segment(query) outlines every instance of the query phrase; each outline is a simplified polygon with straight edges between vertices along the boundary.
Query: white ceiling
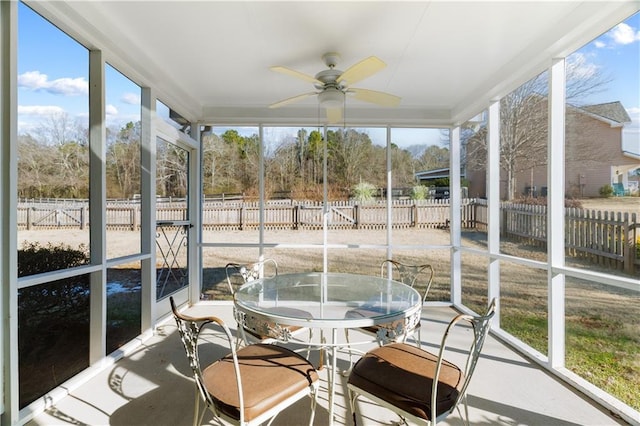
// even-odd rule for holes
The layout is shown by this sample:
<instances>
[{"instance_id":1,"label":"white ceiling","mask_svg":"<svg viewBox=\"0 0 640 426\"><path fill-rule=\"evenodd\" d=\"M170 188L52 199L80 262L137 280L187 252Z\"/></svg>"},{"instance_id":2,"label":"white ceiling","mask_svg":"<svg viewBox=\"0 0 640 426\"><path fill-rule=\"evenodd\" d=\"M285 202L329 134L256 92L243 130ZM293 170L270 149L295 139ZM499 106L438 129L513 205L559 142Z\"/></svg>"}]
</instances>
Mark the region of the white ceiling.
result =
<instances>
[{"instance_id":1,"label":"white ceiling","mask_svg":"<svg viewBox=\"0 0 640 426\"><path fill-rule=\"evenodd\" d=\"M320 56L327 52L340 52L342 70L373 54L388 64L382 71L358 83L356 87L392 93L402 98L400 107L389 109L348 99L346 109L346 124L449 125L469 119L497 98L548 67L553 58L569 54L640 9L640 1L410 1L406 2L358 1L351 2L289 1L106 1L26 2L86 46L102 50L107 61L139 84L155 88L158 97L188 119L210 124L274 123L316 124L320 115L315 97L279 109L267 109L268 105L279 100L314 90L311 83L269 70L271 65L282 65L312 75L325 68Z\"/></svg>"}]
</instances>

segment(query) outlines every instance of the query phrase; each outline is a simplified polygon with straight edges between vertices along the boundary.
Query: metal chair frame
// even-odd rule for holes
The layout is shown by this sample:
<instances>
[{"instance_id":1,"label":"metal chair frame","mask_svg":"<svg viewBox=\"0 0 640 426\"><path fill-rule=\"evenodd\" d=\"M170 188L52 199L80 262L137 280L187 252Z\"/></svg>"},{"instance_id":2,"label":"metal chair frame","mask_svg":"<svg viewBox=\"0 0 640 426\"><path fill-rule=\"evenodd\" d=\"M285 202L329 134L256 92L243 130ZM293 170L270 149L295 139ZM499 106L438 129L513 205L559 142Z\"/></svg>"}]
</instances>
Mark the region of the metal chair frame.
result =
<instances>
[{"instance_id":1,"label":"metal chair frame","mask_svg":"<svg viewBox=\"0 0 640 426\"><path fill-rule=\"evenodd\" d=\"M448 416L456 409L464 423L469 426L468 406L466 397L468 387L478 362L480 354L490 327L492 317L495 315L496 299L492 300L486 313L481 316L475 316L464 314L459 314L450 321L442 338L432 382L432 387L426 394L430 396L430 405L431 411L428 418L419 417L400 408L373 394L363 390L353 384L349 381L347 385L349 396L349 402L354 424L356 424L356 401L359 396L363 396L381 406L389 409L399 415L403 423L407 425L407 420L420 424L434 425ZM473 337L468 350L463 370L464 380L453 405L447 410L438 415L436 411L437 407L438 387L443 363L448 363L445 357L448 347L448 338L452 330L459 324L468 324L473 331ZM408 343L396 343L400 346L404 345L408 346ZM464 416L460 407L461 403L464 407ZM403 369L403 365L395 365L399 369ZM417 349L423 353L429 353L425 350ZM376 352L374 348L371 352Z\"/></svg>"},{"instance_id":2,"label":"metal chair frame","mask_svg":"<svg viewBox=\"0 0 640 426\"><path fill-rule=\"evenodd\" d=\"M267 410L250 420L245 420L244 394L239 359L246 348L236 349L232 342L233 338L230 330L223 320L213 316L209 317L192 317L179 313L172 296L170 299L170 303L177 326L193 375L196 386L194 416L194 426L201 424L207 409L209 409L221 425L223 420L234 424L246 426L259 425L265 422L270 425L277 415L284 409L306 396L311 397L311 411L309 425L313 424L317 399L317 393L319 386L319 380L316 372L315 379L306 388L288 397L272 408ZM207 325L216 325L224 332L224 336L231 350L230 358L233 362L239 401L239 418L231 417L219 409L205 385L201 368L198 349L200 334ZM287 349L282 349L299 358L301 363L308 363L304 358ZM274 364L265 367L270 369L277 368L289 368L285 366L278 367ZM204 410L200 411L200 403L201 399L205 404ZM314 367L309 363L308 368L315 371ZM228 356L220 359L229 359Z\"/></svg>"},{"instance_id":3,"label":"metal chair frame","mask_svg":"<svg viewBox=\"0 0 640 426\"><path fill-rule=\"evenodd\" d=\"M267 258L250 265L235 263L228 263L225 267L227 282L231 294L235 295L235 289L232 277L236 274L242 278L242 284L263 278L270 278L278 275L278 265L275 259ZM275 343L277 340L271 337L267 337L257 336L245 327L236 312L236 318L238 326L238 338L236 344L238 349L242 343L249 344L257 342L270 343ZM291 335L299 334L304 331L304 328L299 328L291 331ZM270 265L270 275L265 276L266 265ZM313 330L309 327L309 343L313 337ZM309 345L306 349L308 356L312 348Z\"/></svg>"},{"instance_id":4,"label":"metal chair frame","mask_svg":"<svg viewBox=\"0 0 640 426\"><path fill-rule=\"evenodd\" d=\"M434 276L434 270L431 264L413 265L407 264L390 259L386 259L381 263L380 270L380 276L383 277L389 276L413 288L419 282L419 278L428 272L429 276L422 298L422 304L426 301ZM371 329L361 328L360 331L375 335L380 345L393 341L399 341L406 342L407 338L415 333L417 334L417 339L414 339L419 348L421 343L420 323L418 326L405 331L401 336L388 336L387 333L380 333ZM345 329L345 337L348 344L349 342L349 334L348 329ZM386 330L384 326L375 328L377 329Z\"/></svg>"}]
</instances>

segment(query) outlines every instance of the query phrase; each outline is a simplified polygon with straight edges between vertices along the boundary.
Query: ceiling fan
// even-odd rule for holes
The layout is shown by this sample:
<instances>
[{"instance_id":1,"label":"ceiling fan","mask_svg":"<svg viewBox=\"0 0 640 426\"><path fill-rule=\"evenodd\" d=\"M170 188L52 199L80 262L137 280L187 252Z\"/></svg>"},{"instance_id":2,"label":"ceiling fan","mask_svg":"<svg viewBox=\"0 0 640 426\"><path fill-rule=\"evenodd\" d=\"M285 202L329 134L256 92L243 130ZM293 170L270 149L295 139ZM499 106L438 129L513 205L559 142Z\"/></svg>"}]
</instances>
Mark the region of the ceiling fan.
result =
<instances>
[{"instance_id":1,"label":"ceiling fan","mask_svg":"<svg viewBox=\"0 0 640 426\"><path fill-rule=\"evenodd\" d=\"M351 86L383 69L386 65L383 61L373 55L353 65L344 72L336 68L340 55L334 52L323 54L322 59L328 68L319 72L314 76L282 66L271 66L271 70L295 77L314 84L316 91L305 93L281 100L270 105L269 108L276 108L299 101L311 96L317 95L320 106L326 109L328 123L336 123L342 120L344 102L347 94L358 100L388 107L398 106L401 98L392 94L371 90L351 87Z\"/></svg>"}]
</instances>

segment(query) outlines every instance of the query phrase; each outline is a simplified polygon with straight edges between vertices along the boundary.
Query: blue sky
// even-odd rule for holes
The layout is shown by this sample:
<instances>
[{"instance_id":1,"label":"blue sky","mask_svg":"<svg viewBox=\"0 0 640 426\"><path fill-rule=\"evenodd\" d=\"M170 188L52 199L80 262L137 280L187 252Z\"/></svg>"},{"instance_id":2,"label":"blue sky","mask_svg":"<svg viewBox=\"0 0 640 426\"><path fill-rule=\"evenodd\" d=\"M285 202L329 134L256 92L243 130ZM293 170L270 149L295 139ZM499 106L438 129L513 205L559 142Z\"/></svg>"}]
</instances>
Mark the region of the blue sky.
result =
<instances>
[{"instance_id":1,"label":"blue sky","mask_svg":"<svg viewBox=\"0 0 640 426\"><path fill-rule=\"evenodd\" d=\"M33 131L36 123L49 118L53 114L66 113L71 119L86 119L88 107L88 51L69 37L20 3L19 10L18 87L18 133ZM640 14L636 14L574 53L570 59L579 61L581 72L587 75L596 71L613 78L606 91L590 95L584 102L591 104L620 101L634 122L625 131L625 148L640 154L640 51ZM139 120L140 88L109 66L106 73L107 125L119 127L129 121ZM440 144L439 131L406 132L408 144L411 132L419 136L423 144L428 134L431 143Z\"/></svg>"}]
</instances>

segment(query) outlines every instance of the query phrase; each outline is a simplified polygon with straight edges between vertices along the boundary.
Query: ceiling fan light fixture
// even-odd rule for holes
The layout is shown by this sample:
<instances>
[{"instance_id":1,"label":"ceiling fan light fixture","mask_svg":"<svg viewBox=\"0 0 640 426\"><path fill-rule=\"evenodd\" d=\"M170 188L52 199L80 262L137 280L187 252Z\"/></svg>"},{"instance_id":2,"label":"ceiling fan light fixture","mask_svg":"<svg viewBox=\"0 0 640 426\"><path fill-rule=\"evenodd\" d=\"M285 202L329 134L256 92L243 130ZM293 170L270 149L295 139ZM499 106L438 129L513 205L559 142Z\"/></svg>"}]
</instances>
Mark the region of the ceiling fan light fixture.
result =
<instances>
[{"instance_id":1,"label":"ceiling fan light fixture","mask_svg":"<svg viewBox=\"0 0 640 426\"><path fill-rule=\"evenodd\" d=\"M327 89L318 94L319 103L322 107L330 109L339 108L343 107L344 103L345 95L342 91L334 88L327 88Z\"/></svg>"}]
</instances>

